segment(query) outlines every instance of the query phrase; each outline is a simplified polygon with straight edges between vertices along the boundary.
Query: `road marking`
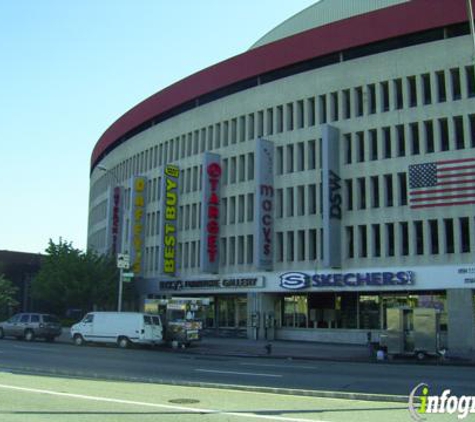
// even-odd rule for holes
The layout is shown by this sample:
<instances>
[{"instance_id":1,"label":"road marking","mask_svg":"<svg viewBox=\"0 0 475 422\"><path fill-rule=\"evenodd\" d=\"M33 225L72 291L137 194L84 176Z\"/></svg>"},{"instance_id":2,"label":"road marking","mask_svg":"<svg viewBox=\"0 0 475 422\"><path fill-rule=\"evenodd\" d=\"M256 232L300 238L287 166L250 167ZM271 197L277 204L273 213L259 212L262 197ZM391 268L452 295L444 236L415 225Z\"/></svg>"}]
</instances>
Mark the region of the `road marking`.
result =
<instances>
[{"instance_id":1,"label":"road marking","mask_svg":"<svg viewBox=\"0 0 475 422\"><path fill-rule=\"evenodd\" d=\"M131 405L143 407L161 408L165 409L186 411L200 413L227 415L249 419L249 418L288 422L329 422L323 420L295 418L278 416L258 415L259 414L247 413L230 412L214 409L208 409L189 407L168 405L152 403L127 400L123 400L104 397L100 397L77 394L59 392L55 391L14 386L10 385L0 384L0 388L26 392L71 398L100 402Z\"/></svg>"},{"instance_id":2,"label":"road marking","mask_svg":"<svg viewBox=\"0 0 475 422\"><path fill-rule=\"evenodd\" d=\"M223 374L242 375L254 376L273 377L283 377L283 375L255 373L243 372L225 371L217 370L199 369L195 369L196 372L217 373Z\"/></svg>"},{"instance_id":3,"label":"road marking","mask_svg":"<svg viewBox=\"0 0 475 422\"><path fill-rule=\"evenodd\" d=\"M294 366L284 365L268 364L248 363L244 363L240 362L239 365L245 366L264 367L270 367L292 369L319 369L318 367L314 366L300 366L298 365Z\"/></svg>"}]
</instances>

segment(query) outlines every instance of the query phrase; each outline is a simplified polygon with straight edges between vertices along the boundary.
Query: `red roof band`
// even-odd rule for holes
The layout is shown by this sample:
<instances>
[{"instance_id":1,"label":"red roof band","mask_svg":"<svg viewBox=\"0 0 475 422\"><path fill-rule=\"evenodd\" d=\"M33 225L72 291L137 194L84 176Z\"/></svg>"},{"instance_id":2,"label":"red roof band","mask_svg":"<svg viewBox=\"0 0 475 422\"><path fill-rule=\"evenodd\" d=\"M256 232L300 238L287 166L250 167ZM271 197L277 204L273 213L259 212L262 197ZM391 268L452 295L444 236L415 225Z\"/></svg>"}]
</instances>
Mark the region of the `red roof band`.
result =
<instances>
[{"instance_id":1,"label":"red roof band","mask_svg":"<svg viewBox=\"0 0 475 422\"><path fill-rule=\"evenodd\" d=\"M248 51L198 72L162 90L148 98L124 114L107 129L96 144L91 157L91 170L97 164L103 153L130 131L144 123L174 108L206 94L247 79L297 63L325 55L387 39L467 21L466 0L412 0L412 1L356 16L302 32Z\"/></svg>"}]
</instances>

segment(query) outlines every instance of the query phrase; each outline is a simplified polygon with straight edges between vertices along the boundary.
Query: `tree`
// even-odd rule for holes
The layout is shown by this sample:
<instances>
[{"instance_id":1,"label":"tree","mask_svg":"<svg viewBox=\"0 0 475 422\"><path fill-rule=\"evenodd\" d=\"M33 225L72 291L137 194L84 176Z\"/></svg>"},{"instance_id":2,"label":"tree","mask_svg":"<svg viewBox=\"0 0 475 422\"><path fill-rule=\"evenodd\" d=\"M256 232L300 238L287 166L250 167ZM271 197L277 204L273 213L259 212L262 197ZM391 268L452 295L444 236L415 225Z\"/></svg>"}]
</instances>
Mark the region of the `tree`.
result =
<instances>
[{"instance_id":1,"label":"tree","mask_svg":"<svg viewBox=\"0 0 475 422\"><path fill-rule=\"evenodd\" d=\"M11 281L7 280L3 274L0 274L0 314L2 318L9 314L9 309L18 305L19 303L15 298L18 288L14 286Z\"/></svg>"},{"instance_id":2,"label":"tree","mask_svg":"<svg viewBox=\"0 0 475 422\"><path fill-rule=\"evenodd\" d=\"M118 272L114 260L108 256L99 255L93 251L84 252L73 247L71 242L67 242L60 238L57 244L50 239L48 247L39 272L32 284L32 296L40 302L45 310L60 315L65 315L67 309L79 309L85 312L91 310L96 306L102 309L115 309L117 294Z\"/></svg>"}]
</instances>

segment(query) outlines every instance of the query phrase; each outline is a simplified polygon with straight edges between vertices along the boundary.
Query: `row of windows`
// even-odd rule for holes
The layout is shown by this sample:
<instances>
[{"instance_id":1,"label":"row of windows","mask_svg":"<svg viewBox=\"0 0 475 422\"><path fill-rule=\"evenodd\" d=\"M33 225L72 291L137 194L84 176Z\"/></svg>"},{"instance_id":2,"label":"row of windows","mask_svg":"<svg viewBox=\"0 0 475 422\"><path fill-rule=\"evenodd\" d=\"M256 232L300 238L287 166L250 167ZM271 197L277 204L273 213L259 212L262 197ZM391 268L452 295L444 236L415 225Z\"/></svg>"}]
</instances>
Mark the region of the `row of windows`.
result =
<instances>
[{"instance_id":1,"label":"row of windows","mask_svg":"<svg viewBox=\"0 0 475 422\"><path fill-rule=\"evenodd\" d=\"M347 164L406 156L424 154L442 151L459 150L466 148L475 148L475 115L457 116L450 119L443 118L421 122L414 122L407 125L400 124L395 126L344 134L345 162Z\"/></svg>"},{"instance_id":2,"label":"row of windows","mask_svg":"<svg viewBox=\"0 0 475 422\"><path fill-rule=\"evenodd\" d=\"M435 219L414 221L410 222L404 221L392 223L350 226L345 227L346 258L354 258L407 256L418 255L431 255L461 253L472 253L474 238L472 233L475 227L475 221L467 217L455 219Z\"/></svg>"},{"instance_id":3,"label":"row of windows","mask_svg":"<svg viewBox=\"0 0 475 422\"><path fill-rule=\"evenodd\" d=\"M170 162L177 161L188 157L261 137L335 121L377 113L439 102L452 101L475 96L475 76L473 65L462 68L456 68L382 82L303 99L269 108L204 127L176 137L136 154L111 170L114 176L104 175L91 190L92 199L105 190L105 186L115 178L121 182L128 179L134 175L141 174ZM442 122L441 133L447 124ZM430 146L425 151L430 152Z\"/></svg>"},{"instance_id":4,"label":"row of windows","mask_svg":"<svg viewBox=\"0 0 475 422\"><path fill-rule=\"evenodd\" d=\"M455 68L417 75L413 75L388 81L342 90L319 96L319 123L333 122L341 120L408 108L459 100L463 98L475 97L475 77L474 66L467 66L463 68Z\"/></svg>"}]
</instances>

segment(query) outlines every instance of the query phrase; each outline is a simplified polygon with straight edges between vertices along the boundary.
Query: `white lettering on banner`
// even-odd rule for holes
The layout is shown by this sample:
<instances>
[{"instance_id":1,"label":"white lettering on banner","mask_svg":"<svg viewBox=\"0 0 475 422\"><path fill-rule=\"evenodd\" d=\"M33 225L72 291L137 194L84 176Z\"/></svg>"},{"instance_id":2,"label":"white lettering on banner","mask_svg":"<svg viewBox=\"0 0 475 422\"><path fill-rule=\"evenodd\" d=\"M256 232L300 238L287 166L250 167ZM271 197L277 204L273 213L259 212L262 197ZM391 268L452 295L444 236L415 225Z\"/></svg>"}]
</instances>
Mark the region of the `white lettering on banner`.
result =
<instances>
[{"instance_id":1,"label":"white lettering on banner","mask_svg":"<svg viewBox=\"0 0 475 422\"><path fill-rule=\"evenodd\" d=\"M329 173L329 190L330 212L330 218L341 220L342 216L342 210L341 208L342 200L340 192L341 188L341 179L334 171L330 170Z\"/></svg>"},{"instance_id":2,"label":"white lettering on banner","mask_svg":"<svg viewBox=\"0 0 475 422\"><path fill-rule=\"evenodd\" d=\"M273 204L274 190L272 186L266 185L261 185L260 187L262 200L260 205L262 210L262 216L261 220L262 226L262 230L264 237L264 241L262 246L264 255L270 257L272 250L272 216Z\"/></svg>"}]
</instances>

